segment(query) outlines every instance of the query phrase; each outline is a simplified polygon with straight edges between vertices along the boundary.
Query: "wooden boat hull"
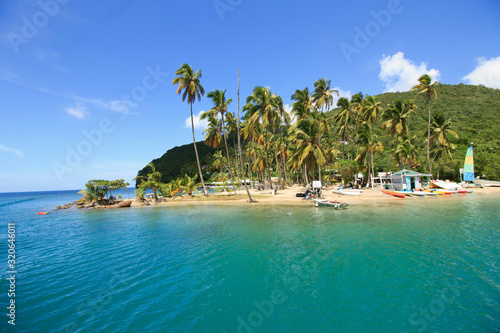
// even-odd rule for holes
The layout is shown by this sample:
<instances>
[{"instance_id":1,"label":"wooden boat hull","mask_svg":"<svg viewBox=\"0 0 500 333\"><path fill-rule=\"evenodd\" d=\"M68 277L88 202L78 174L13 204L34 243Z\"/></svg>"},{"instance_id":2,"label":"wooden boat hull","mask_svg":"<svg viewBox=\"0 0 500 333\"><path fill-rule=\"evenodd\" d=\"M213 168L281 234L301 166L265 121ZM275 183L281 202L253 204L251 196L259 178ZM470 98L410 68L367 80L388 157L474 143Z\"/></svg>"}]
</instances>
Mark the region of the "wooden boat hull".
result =
<instances>
[{"instance_id":1,"label":"wooden boat hull","mask_svg":"<svg viewBox=\"0 0 500 333\"><path fill-rule=\"evenodd\" d=\"M383 193L397 197L401 198L405 198L406 196L405 194L399 193L394 191L382 190L382 194Z\"/></svg>"},{"instance_id":2,"label":"wooden boat hull","mask_svg":"<svg viewBox=\"0 0 500 333\"><path fill-rule=\"evenodd\" d=\"M314 203L316 207L328 207L333 208L337 210L346 209L349 207L349 203L345 202L341 202L328 200L322 199L314 199Z\"/></svg>"}]
</instances>

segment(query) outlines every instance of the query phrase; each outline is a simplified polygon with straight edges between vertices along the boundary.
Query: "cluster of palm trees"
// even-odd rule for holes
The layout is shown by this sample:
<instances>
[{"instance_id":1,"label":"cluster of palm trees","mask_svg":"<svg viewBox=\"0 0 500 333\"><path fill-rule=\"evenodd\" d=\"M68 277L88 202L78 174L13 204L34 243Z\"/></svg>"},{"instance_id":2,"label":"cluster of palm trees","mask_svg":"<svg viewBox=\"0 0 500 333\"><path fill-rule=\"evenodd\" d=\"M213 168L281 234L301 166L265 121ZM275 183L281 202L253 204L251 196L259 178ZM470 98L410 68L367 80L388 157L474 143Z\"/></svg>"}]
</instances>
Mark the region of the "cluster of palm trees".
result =
<instances>
[{"instance_id":1,"label":"cluster of palm trees","mask_svg":"<svg viewBox=\"0 0 500 333\"><path fill-rule=\"evenodd\" d=\"M352 173L365 170L369 178L375 174L374 156L384 151L384 147L375 131L381 132L376 125L378 120L382 120L382 130L392 137L394 143L386 170L389 171L392 161L396 158L400 167L419 167L419 145L427 144L428 170L431 174L434 163L443 157L450 156L454 146L449 140L449 136L458 137L451 127L451 120L444 118L442 114L431 116L430 107L432 97L438 97L435 88L437 82L431 84L431 78L427 75L422 75L413 90L419 90L417 97L422 95L429 108L429 119L427 141L418 143L417 135L411 136L410 125L411 116L416 113L417 107L414 100L396 100L384 110L379 102L372 96L365 96L361 93L356 94L350 99L343 97L338 98L336 111L330 116L334 100L339 94L331 85L331 81L323 78L316 81L311 91L307 88L296 90L292 96L291 111L287 111L281 97L271 91L269 87L257 86L247 98L240 118L239 95L239 76L238 72L238 102L236 115L228 110L233 100L226 97L226 90L215 89L207 94L214 106L200 116L208 121L208 128L204 131L206 144L219 150L213 157L212 168L218 170L211 181L230 181L234 189L240 186L242 180L249 179L252 185L255 179L273 189L277 183L283 188L291 182L302 182L307 185L313 179L331 180L334 172L344 174L347 169ZM173 84L178 84L177 94L190 104L193 140L201 183L208 196L196 147L192 106L196 99L200 100L205 91L200 82L201 70L195 71L186 63L177 70ZM244 180L249 199L253 200ZM232 148L228 142L231 136L233 140Z\"/></svg>"},{"instance_id":2,"label":"cluster of palm trees","mask_svg":"<svg viewBox=\"0 0 500 333\"><path fill-rule=\"evenodd\" d=\"M140 179L141 181L138 187L135 191L138 197L142 198L145 196L147 189L151 189L153 191L154 199L158 200L160 195L164 197L171 197L177 194L182 197L183 193L192 196L195 189L201 185L197 181L197 174L193 177L188 176L187 174L183 177L175 179L168 183L163 183L161 180L162 174L156 170L155 166L152 162L147 165L153 171L145 176L139 176L133 179L134 181Z\"/></svg>"}]
</instances>

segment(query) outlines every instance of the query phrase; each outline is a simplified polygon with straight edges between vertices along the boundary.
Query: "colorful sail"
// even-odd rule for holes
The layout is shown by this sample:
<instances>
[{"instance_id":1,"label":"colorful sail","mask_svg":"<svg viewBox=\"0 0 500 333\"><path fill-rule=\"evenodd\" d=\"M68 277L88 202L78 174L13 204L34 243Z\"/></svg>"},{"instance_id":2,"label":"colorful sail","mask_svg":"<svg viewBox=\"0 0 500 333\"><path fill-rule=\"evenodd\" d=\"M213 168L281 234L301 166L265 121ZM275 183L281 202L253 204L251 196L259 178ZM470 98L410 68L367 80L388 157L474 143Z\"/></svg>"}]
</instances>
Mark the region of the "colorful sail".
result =
<instances>
[{"instance_id":1,"label":"colorful sail","mask_svg":"<svg viewBox=\"0 0 500 333\"><path fill-rule=\"evenodd\" d=\"M464 166L464 181L468 181L473 182L474 180L474 171L473 152L473 148L472 146L468 148L466 155Z\"/></svg>"}]
</instances>

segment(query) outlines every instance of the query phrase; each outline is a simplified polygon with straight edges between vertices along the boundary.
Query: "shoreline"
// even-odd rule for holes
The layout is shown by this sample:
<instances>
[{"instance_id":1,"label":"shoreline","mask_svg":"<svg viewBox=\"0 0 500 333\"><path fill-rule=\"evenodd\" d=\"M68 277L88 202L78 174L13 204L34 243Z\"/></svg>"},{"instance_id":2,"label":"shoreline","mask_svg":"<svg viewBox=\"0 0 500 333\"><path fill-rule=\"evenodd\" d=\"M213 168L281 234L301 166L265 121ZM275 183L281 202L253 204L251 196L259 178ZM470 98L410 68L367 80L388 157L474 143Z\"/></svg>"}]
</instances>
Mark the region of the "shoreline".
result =
<instances>
[{"instance_id":1,"label":"shoreline","mask_svg":"<svg viewBox=\"0 0 500 333\"><path fill-rule=\"evenodd\" d=\"M193 206L205 204L216 205L269 205L292 206L307 206L313 204L313 200L296 197L296 193L305 192L305 187L295 185L286 189L277 191L276 195L272 195L270 190L261 191L257 190L250 190L252 197L258 202L248 203L248 197L244 189L239 191L237 195L226 193L222 193L212 194L207 198L201 194L190 197L189 196L161 199L157 202L152 199L146 199L142 201L136 198L132 199L132 203L131 207L146 207L150 206L154 207L173 206ZM363 195L357 196L353 196L336 194L331 192L332 188L324 189L322 194L324 199L349 202L350 206L354 206L370 204L378 202L401 202L405 200L428 200L443 199L452 200L458 197L463 197L473 195L500 196L500 188L489 187L483 188L474 188L472 194L462 194L440 195L436 197L414 197L398 198L382 193L380 188L372 189L364 189Z\"/></svg>"}]
</instances>

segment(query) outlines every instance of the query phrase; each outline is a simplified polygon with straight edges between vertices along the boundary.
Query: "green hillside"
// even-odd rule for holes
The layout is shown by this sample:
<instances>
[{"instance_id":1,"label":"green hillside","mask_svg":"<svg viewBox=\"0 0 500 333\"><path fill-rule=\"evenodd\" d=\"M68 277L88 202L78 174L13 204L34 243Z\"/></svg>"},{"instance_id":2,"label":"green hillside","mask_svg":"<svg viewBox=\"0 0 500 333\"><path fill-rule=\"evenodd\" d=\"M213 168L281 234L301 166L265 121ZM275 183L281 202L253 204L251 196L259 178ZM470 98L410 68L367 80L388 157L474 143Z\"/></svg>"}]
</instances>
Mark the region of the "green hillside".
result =
<instances>
[{"instance_id":1,"label":"green hillside","mask_svg":"<svg viewBox=\"0 0 500 333\"><path fill-rule=\"evenodd\" d=\"M179 147L175 147L169 150L159 158L155 159L152 161L156 168L162 175L162 182L167 183L186 174L193 176L198 173L193 142ZM200 162L202 166L207 164L216 150L205 145L204 142L197 142L197 147L200 159ZM138 176L145 176L151 172L151 168L145 166L142 170L138 171Z\"/></svg>"},{"instance_id":2,"label":"green hillside","mask_svg":"<svg viewBox=\"0 0 500 333\"><path fill-rule=\"evenodd\" d=\"M440 85L436 87L438 98L431 101L431 114L442 112L446 118L452 118L453 128L459 136L459 140L452 140L456 145L456 149L453 153L453 159L448 162L444 162L442 166L444 172L440 178L459 179L459 168L463 167L463 163L467 148L474 142L475 175L484 175L489 179L500 179L500 90L479 86L458 84L460 85ZM416 101L418 108L411 121L411 127L412 135L417 135L422 143L422 165L426 165L425 149L423 143L427 136L427 120L428 109L421 96ZM399 99L404 100L416 98L417 92L404 92L402 93L385 93L376 96L384 108L395 100ZM381 129L381 121L377 124L378 132L381 137L385 147L391 147L390 139ZM388 162L389 154L382 154L379 160L384 166Z\"/></svg>"},{"instance_id":3,"label":"green hillside","mask_svg":"<svg viewBox=\"0 0 500 333\"><path fill-rule=\"evenodd\" d=\"M440 112L447 118L452 118L453 128L459 135L459 140L452 140L456 147L451 161L442 160L440 178L459 180L459 168L463 167L466 150L474 142L474 152L476 176L484 174L487 179L500 180L500 90L478 86L458 84L460 85L441 85L436 88L438 95L438 99L432 99L431 110L433 114ZM152 161L155 165L157 170L162 173L162 182L168 182L185 174L192 176L197 175L197 170L193 143L168 150L163 156ZM416 142L421 146L419 159L421 163L420 171L424 171L427 164L424 140L427 138L427 119L428 109L421 96L415 101L418 107L411 119L411 131L410 136L416 136ZM376 171L385 171L393 146L393 139L382 131L382 123L380 115L379 119L375 125L375 131L383 143L385 148L383 153L377 155L375 161ZM404 100L413 99L417 96L417 92L403 92L401 93L386 93L375 96L384 109L398 99ZM197 142L201 165L209 164L216 150L209 148L202 142ZM138 175L146 175L150 170L145 168L139 171ZM328 117L336 113L335 109L327 113ZM394 162L391 169L397 168Z\"/></svg>"}]
</instances>

